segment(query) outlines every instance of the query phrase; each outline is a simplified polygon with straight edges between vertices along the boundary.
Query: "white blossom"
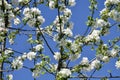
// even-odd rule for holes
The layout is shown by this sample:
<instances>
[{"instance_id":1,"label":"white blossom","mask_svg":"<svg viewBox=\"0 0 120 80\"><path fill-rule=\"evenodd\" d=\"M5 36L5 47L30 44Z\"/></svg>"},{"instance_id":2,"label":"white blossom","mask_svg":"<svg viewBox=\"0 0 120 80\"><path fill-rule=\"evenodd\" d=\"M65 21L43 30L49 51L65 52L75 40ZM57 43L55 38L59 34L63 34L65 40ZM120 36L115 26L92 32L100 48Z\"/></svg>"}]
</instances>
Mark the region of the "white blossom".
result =
<instances>
[{"instance_id":1,"label":"white blossom","mask_svg":"<svg viewBox=\"0 0 120 80\"><path fill-rule=\"evenodd\" d=\"M7 75L7 80L13 80L13 76L14 75L11 74Z\"/></svg>"},{"instance_id":2,"label":"white blossom","mask_svg":"<svg viewBox=\"0 0 120 80\"><path fill-rule=\"evenodd\" d=\"M72 49L75 53L77 51L80 45L74 42L73 42L70 47L71 47L71 51Z\"/></svg>"},{"instance_id":3,"label":"white blossom","mask_svg":"<svg viewBox=\"0 0 120 80\"><path fill-rule=\"evenodd\" d=\"M24 4L28 3L29 0L18 0L18 3L24 3Z\"/></svg>"},{"instance_id":4,"label":"white blossom","mask_svg":"<svg viewBox=\"0 0 120 80\"><path fill-rule=\"evenodd\" d=\"M12 49L10 48L9 48L5 50L5 54L7 55L13 53Z\"/></svg>"},{"instance_id":5,"label":"white blossom","mask_svg":"<svg viewBox=\"0 0 120 80\"><path fill-rule=\"evenodd\" d=\"M72 74L70 70L71 69L62 68L64 69L61 69L58 73L63 77L68 77Z\"/></svg>"},{"instance_id":6,"label":"white blossom","mask_svg":"<svg viewBox=\"0 0 120 80\"><path fill-rule=\"evenodd\" d=\"M44 16L38 16L37 19L40 23L44 23L45 21L46 20L42 17Z\"/></svg>"},{"instance_id":7,"label":"white blossom","mask_svg":"<svg viewBox=\"0 0 120 80\"><path fill-rule=\"evenodd\" d=\"M39 44L34 47L36 51L39 51L43 49L43 45L41 44Z\"/></svg>"},{"instance_id":8,"label":"white blossom","mask_svg":"<svg viewBox=\"0 0 120 80\"><path fill-rule=\"evenodd\" d=\"M110 52L110 56L112 57L116 57L117 55L118 50L114 49L113 48Z\"/></svg>"},{"instance_id":9,"label":"white blossom","mask_svg":"<svg viewBox=\"0 0 120 80\"><path fill-rule=\"evenodd\" d=\"M100 39L100 35L99 37L100 31L98 30L93 30L93 31L90 35L86 36L86 41L90 41L94 39L97 41L101 40Z\"/></svg>"},{"instance_id":10,"label":"white blossom","mask_svg":"<svg viewBox=\"0 0 120 80\"><path fill-rule=\"evenodd\" d=\"M9 1L4 0L5 8L7 9L11 9L12 7L12 5L7 2Z\"/></svg>"},{"instance_id":11,"label":"white blossom","mask_svg":"<svg viewBox=\"0 0 120 80\"><path fill-rule=\"evenodd\" d=\"M78 53L74 54L70 54L70 57L69 58L71 61L76 60L79 58L80 58L80 54Z\"/></svg>"},{"instance_id":12,"label":"white blossom","mask_svg":"<svg viewBox=\"0 0 120 80\"><path fill-rule=\"evenodd\" d=\"M9 43L12 44L14 43L14 40L13 39L9 39Z\"/></svg>"},{"instance_id":13,"label":"white blossom","mask_svg":"<svg viewBox=\"0 0 120 80\"><path fill-rule=\"evenodd\" d=\"M72 15L72 13L70 9L66 8L64 11L64 15L68 17Z\"/></svg>"},{"instance_id":14,"label":"white blossom","mask_svg":"<svg viewBox=\"0 0 120 80\"><path fill-rule=\"evenodd\" d=\"M34 52L30 52L27 54L27 58L30 60L32 60L34 57L35 59L36 53Z\"/></svg>"},{"instance_id":15,"label":"white blossom","mask_svg":"<svg viewBox=\"0 0 120 80\"><path fill-rule=\"evenodd\" d=\"M100 30L93 30L93 31L91 35L96 36L98 36L100 34Z\"/></svg>"},{"instance_id":16,"label":"white blossom","mask_svg":"<svg viewBox=\"0 0 120 80\"><path fill-rule=\"evenodd\" d=\"M52 9L56 8L55 7L55 2L51 0L49 2L49 7Z\"/></svg>"},{"instance_id":17,"label":"white blossom","mask_svg":"<svg viewBox=\"0 0 120 80\"><path fill-rule=\"evenodd\" d=\"M19 18L15 18L14 21L15 26L16 25L20 24L20 22Z\"/></svg>"},{"instance_id":18,"label":"white blossom","mask_svg":"<svg viewBox=\"0 0 120 80\"><path fill-rule=\"evenodd\" d=\"M116 61L115 65L118 70L120 67L120 60L118 61Z\"/></svg>"},{"instance_id":19,"label":"white blossom","mask_svg":"<svg viewBox=\"0 0 120 80\"><path fill-rule=\"evenodd\" d=\"M33 27L33 25L34 27L36 23L36 19L34 18L28 21L28 25Z\"/></svg>"},{"instance_id":20,"label":"white blossom","mask_svg":"<svg viewBox=\"0 0 120 80\"><path fill-rule=\"evenodd\" d=\"M111 10L111 12L109 14L110 17L114 19L112 20L118 21L116 22L120 22L120 12L119 12L116 10Z\"/></svg>"},{"instance_id":21,"label":"white blossom","mask_svg":"<svg viewBox=\"0 0 120 80\"><path fill-rule=\"evenodd\" d=\"M15 69L19 69L23 67L23 62L20 58L19 56L18 58L14 59L12 63L12 67Z\"/></svg>"},{"instance_id":22,"label":"white blossom","mask_svg":"<svg viewBox=\"0 0 120 80\"><path fill-rule=\"evenodd\" d=\"M65 41L70 44L72 43L72 40L68 39Z\"/></svg>"},{"instance_id":23,"label":"white blossom","mask_svg":"<svg viewBox=\"0 0 120 80\"><path fill-rule=\"evenodd\" d=\"M106 0L104 4L104 5L111 4L118 4L120 1L118 0Z\"/></svg>"},{"instance_id":24,"label":"white blossom","mask_svg":"<svg viewBox=\"0 0 120 80\"><path fill-rule=\"evenodd\" d=\"M45 23L45 19L44 19L42 15L41 17L41 10L40 12L39 8L34 7L32 8L26 8L23 10L23 14L24 16L23 21L29 25L29 26L34 27L35 25L35 27L41 25L44 21ZM36 25L36 24L37 24L38 25Z\"/></svg>"},{"instance_id":25,"label":"white blossom","mask_svg":"<svg viewBox=\"0 0 120 80\"><path fill-rule=\"evenodd\" d=\"M54 55L55 60L59 60L61 57L61 56L60 52L55 52Z\"/></svg>"},{"instance_id":26,"label":"white blossom","mask_svg":"<svg viewBox=\"0 0 120 80\"><path fill-rule=\"evenodd\" d=\"M81 63L83 65L88 65L89 63L89 61L87 57L83 57Z\"/></svg>"},{"instance_id":27,"label":"white blossom","mask_svg":"<svg viewBox=\"0 0 120 80\"><path fill-rule=\"evenodd\" d=\"M102 61L107 62L109 61L109 57L107 56L103 56Z\"/></svg>"},{"instance_id":28,"label":"white blossom","mask_svg":"<svg viewBox=\"0 0 120 80\"><path fill-rule=\"evenodd\" d=\"M75 6L76 3L75 0L69 0L68 3L70 6Z\"/></svg>"},{"instance_id":29,"label":"white blossom","mask_svg":"<svg viewBox=\"0 0 120 80\"><path fill-rule=\"evenodd\" d=\"M64 29L63 32L65 34L69 36L72 36L73 34L71 30L72 29L66 28L68 29Z\"/></svg>"},{"instance_id":30,"label":"white blossom","mask_svg":"<svg viewBox=\"0 0 120 80\"><path fill-rule=\"evenodd\" d=\"M49 64L52 69L52 71L56 71L58 67L58 64Z\"/></svg>"},{"instance_id":31,"label":"white blossom","mask_svg":"<svg viewBox=\"0 0 120 80\"><path fill-rule=\"evenodd\" d=\"M18 0L19 3L23 1L24 0Z\"/></svg>"},{"instance_id":32,"label":"white blossom","mask_svg":"<svg viewBox=\"0 0 120 80\"><path fill-rule=\"evenodd\" d=\"M96 27L100 27L107 26L108 24L109 23L105 21L102 19L97 19L95 24L94 27L98 28Z\"/></svg>"},{"instance_id":33,"label":"white blossom","mask_svg":"<svg viewBox=\"0 0 120 80\"><path fill-rule=\"evenodd\" d=\"M23 13L25 16L29 16L26 14L30 14L30 8L26 7L28 8L24 8Z\"/></svg>"},{"instance_id":34,"label":"white blossom","mask_svg":"<svg viewBox=\"0 0 120 80\"><path fill-rule=\"evenodd\" d=\"M31 9L31 13L32 13L36 15L40 15L41 13L41 12L38 8L34 7L32 8Z\"/></svg>"},{"instance_id":35,"label":"white blossom","mask_svg":"<svg viewBox=\"0 0 120 80\"><path fill-rule=\"evenodd\" d=\"M94 59L96 60L92 61L91 66L92 69L97 68L101 67L100 66L100 61L98 59Z\"/></svg>"},{"instance_id":36,"label":"white blossom","mask_svg":"<svg viewBox=\"0 0 120 80\"><path fill-rule=\"evenodd\" d=\"M23 55L21 57L24 61L27 57L27 53L23 53Z\"/></svg>"},{"instance_id":37,"label":"white blossom","mask_svg":"<svg viewBox=\"0 0 120 80\"><path fill-rule=\"evenodd\" d=\"M32 75L34 78L38 77L40 75L40 71L38 69L34 69L36 70L33 70Z\"/></svg>"}]
</instances>

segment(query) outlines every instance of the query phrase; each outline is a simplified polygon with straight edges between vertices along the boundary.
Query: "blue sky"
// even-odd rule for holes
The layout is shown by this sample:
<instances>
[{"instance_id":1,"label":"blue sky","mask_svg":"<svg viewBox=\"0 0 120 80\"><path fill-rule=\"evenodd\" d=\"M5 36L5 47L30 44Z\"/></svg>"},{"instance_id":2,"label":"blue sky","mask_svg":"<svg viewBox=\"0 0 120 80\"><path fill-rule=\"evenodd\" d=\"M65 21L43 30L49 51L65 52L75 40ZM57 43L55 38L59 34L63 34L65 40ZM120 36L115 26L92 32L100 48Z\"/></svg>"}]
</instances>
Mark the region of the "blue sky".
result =
<instances>
[{"instance_id":1,"label":"blue sky","mask_svg":"<svg viewBox=\"0 0 120 80\"><path fill-rule=\"evenodd\" d=\"M88 15L89 17L90 13L88 6L89 6L89 1L87 0L76 0L76 6L72 7L70 7L72 11L72 15L71 20L74 24L73 31L74 35L81 34L79 35L83 35L83 34L87 27L86 25L87 17ZM44 5L40 5L39 8L41 10L42 14L45 19L45 23L42 26L44 27L52 23L52 22L55 18L57 14L57 10L52 10L47 7ZM98 71L94 74L97 76L107 76L110 75L106 72L109 70L111 70L113 73L113 75L120 75L120 70L116 70L115 67L115 63L116 59L111 59L110 63L105 64L103 68L99 71ZM16 50L22 52L28 52L30 47L30 43L29 45L26 41L27 37L23 35L18 35L18 36L15 41L16 41L14 45L12 47ZM21 69L16 71L15 71L13 75L14 75L14 80L33 80L32 75L31 77L32 73L29 70L25 69ZM90 47L85 47L82 53L82 55L80 59L72 63L73 64L78 64L80 61L82 57L86 57L89 56L89 59L93 59L91 58L95 57L95 51L90 51ZM120 32L116 32L117 28L115 27L113 27L110 34L102 38L106 43L107 41L108 40L120 35ZM104 1L106 0L98 0L98 11L96 11L94 16L99 18L99 12L104 6ZM54 77L52 75L48 74L44 75L39 75L41 76L37 79L40 80L54 80ZM48 41L50 45L53 49L53 51L57 51L56 48L55 43L54 43L48 38L46 38ZM24 64L28 66L28 67L32 67L33 65L33 61L31 64L31 62L27 60ZM46 48L48 47L45 47L45 53L50 56L52 57L52 55L51 55L49 50L47 49ZM109 79L112 80L120 80L120 79ZM90 79L93 80L100 80L98 79ZM78 79L71 79L74 80L80 80ZM26 28L29 28L27 25ZM8 46L10 46L9 44Z\"/></svg>"}]
</instances>

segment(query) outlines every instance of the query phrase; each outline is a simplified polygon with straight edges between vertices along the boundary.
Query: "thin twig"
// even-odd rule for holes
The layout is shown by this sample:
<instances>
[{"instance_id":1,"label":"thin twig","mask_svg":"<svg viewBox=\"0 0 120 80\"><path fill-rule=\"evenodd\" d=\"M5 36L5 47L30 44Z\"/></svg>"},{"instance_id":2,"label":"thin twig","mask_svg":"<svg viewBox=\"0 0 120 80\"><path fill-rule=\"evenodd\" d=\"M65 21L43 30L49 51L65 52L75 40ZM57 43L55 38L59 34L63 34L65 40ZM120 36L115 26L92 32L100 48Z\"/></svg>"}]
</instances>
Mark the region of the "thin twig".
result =
<instances>
[{"instance_id":1,"label":"thin twig","mask_svg":"<svg viewBox=\"0 0 120 80\"><path fill-rule=\"evenodd\" d=\"M96 71L96 69L95 69L90 76L91 78L93 76ZM90 78L88 78L88 80L92 79Z\"/></svg>"},{"instance_id":2,"label":"thin twig","mask_svg":"<svg viewBox=\"0 0 120 80\"><path fill-rule=\"evenodd\" d=\"M54 55L54 52L48 43L43 34L40 28L38 26L38 29L41 34L41 35L45 42L47 46L53 55Z\"/></svg>"},{"instance_id":3,"label":"thin twig","mask_svg":"<svg viewBox=\"0 0 120 80\"><path fill-rule=\"evenodd\" d=\"M93 77L89 76L84 76L86 77L82 76L73 76L69 78L92 78L96 79L107 78L120 78L120 76L91 76Z\"/></svg>"}]
</instances>

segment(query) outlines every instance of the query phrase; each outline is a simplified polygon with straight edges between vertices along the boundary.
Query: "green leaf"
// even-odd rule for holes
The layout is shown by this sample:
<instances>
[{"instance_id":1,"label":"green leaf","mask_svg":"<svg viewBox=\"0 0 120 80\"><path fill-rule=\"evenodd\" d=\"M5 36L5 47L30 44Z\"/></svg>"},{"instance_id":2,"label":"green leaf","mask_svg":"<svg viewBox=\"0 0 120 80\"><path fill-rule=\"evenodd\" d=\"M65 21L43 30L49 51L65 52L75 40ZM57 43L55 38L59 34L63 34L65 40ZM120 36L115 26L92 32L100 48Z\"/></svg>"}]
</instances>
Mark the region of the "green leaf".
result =
<instances>
[{"instance_id":1,"label":"green leaf","mask_svg":"<svg viewBox=\"0 0 120 80\"><path fill-rule=\"evenodd\" d=\"M108 80L108 78L107 77L103 77L103 78L100 79L102 80Z\"/></svg>"}]
</instances>

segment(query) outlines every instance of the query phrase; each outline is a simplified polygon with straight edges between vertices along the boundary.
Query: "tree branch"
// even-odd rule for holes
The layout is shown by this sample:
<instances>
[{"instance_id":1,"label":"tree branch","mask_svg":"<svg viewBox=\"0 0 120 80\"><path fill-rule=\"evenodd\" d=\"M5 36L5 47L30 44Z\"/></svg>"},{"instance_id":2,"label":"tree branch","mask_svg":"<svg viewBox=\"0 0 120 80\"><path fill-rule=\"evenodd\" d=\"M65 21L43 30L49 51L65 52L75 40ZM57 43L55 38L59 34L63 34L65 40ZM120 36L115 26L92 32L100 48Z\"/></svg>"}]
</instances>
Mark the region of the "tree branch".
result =
<instances>
[{"instance_id":1,"label":"tree branch","mask_svg":"<svg viewBox=\"0 0 120 80\"><path fill-rule=\"evenodd\" d=\"M40 28L38 26L38 29L41 34L41 35L47 46L53 55L54 55L54 52L48 43L43 34Z\"/></svg>"}]
</instances>

